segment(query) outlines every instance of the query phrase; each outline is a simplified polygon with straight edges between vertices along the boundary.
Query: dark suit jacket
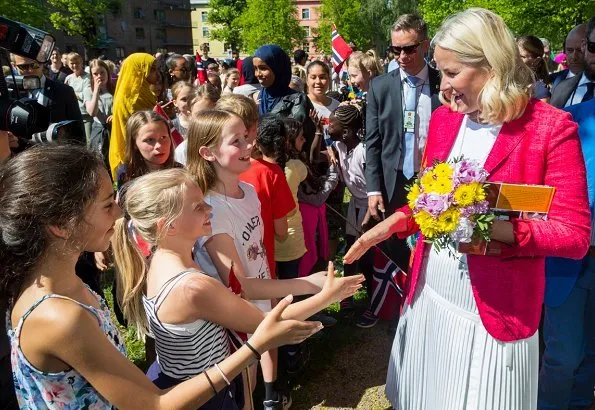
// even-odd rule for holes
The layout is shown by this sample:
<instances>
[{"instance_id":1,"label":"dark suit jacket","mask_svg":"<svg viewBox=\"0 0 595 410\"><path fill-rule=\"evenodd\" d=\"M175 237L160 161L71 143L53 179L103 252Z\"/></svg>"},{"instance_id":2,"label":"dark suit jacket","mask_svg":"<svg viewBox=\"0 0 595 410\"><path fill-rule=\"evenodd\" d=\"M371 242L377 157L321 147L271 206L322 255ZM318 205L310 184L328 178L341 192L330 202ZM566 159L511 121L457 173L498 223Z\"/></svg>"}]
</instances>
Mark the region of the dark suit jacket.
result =
<instances>
[{"instance_id":1,"label":"dark suit jacket","mask_svg":"<svg viewBox=\"0 0 595 410\"><path fill-rule=\"evenodd\" d=\"M577 88L579 82L583 75L577 75L569 79L566 79L560 82L552 91L552 96L550 102L550 104L558 108L563 108L568 100Z\"/></svg>"},{"instance_id":2,"label":"dark suit jacket","mask_svg":"<svg viewBox=\"0 0 595 410\"><path fill-rule=\"evenodd\" d=\"M379 191L385 195L385 200L391 201L395 192L396 174L395 169L401 157L401 144L403 137L403 105L401 87L400 68L388 73L377 77L372 80L367 94L366 123L366 187L368 192ZM432 112L441 105L438 96L440 81L438 71L428 67L429 73L430 90L432 102Z\"/></svg>"},{"instance_id":3,"label":"dark suit jacket","mask_svg":"<svg viewBox=\"0 0 595 410\"><path fill-rule=\"evenodd\" d=\"M565 69L557 72L552 73L550 76L550 81L551 87L552 89L556 87L559 83L566 79L566 77L569 71L569 69Z\"/></svg>"},{"instance_id":4,"label":"dark suit jacket","mask_svg":"<svg viewBox=\"0 0 595 410\"><path fill-rule=\"evenodd\" d=\"M69 86L56 81L53 81L46 77L43 95L47 97L47 107L49 111L49 115L50 123L55 123L68 120L75 120L80 121L80 137L75 139L79 142L86 143L86 139L82 121L82 116L74 90Z\"/></svg>"}]
</instances>

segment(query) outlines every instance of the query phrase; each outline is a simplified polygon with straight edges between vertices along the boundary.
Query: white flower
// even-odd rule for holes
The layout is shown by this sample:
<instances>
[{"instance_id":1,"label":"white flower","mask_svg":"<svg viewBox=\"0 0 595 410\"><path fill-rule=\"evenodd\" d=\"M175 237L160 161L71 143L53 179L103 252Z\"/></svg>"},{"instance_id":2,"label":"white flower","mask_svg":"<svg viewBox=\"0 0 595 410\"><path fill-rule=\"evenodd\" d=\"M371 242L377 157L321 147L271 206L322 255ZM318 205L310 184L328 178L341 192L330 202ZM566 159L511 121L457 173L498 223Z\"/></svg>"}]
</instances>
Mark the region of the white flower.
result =
<instances>
[{"instance_id":1,"label":"white flower","mask_svg":"<svg viewBox=\"0 0 595 410\"><path fill-rule=\"evenodd\" d=\"M460 217L458 225L456 230L451 233L450 236L453 241L463 243L470 243L472 239L473 232L476 225L469 219L464 217Z\"/></svg>"}]
</instances>

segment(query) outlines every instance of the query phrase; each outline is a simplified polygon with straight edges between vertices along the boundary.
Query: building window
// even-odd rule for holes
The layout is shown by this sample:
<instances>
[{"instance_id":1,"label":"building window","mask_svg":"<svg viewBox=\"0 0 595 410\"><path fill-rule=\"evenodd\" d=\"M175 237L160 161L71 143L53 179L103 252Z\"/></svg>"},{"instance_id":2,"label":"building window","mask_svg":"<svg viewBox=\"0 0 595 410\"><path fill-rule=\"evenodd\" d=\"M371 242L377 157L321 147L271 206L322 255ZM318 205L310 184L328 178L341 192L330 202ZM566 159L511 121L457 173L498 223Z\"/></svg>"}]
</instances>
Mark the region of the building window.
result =
<instances>
[{"instance_id":1,"label":"building window","mask_svg":"<svg viewBox=\"0 0 595 410\"><path fill-rule=\"evenodd\" d=\"M154 10L154 16L155 20L160 21L158 22L163 22L165 19L165 12L162 10Z\"/></svg>"},{"instance_id":2,"label":"building window","mask_svg":"<svg viewBox=\"0 0 595 410\"><path fill-rule=\"evenodd\" d=\"M305 37L311 37L311 27L309 26L303 26L304 31L305 35Z\"/></svg>"},{"instance_id":3,"label":"building window","mask_svg":"<svg viewBox=\"0 0 595 410\"><path fill-rule=\"evenodd\" d=\"M122 31L127 31L127 25L126 21L122 20L121 19L120 26Z\"/></svg>"},{"instance_id":4,"label":"building window","mask_svg":"<svg viewBox=\"0 0 595 410\"><path fill-rule=\"evenodd\" d=\"M166 37L165 30L163 29L156 29L155 32L155 38L158 40L165 40L165 35Z\"/></svg>"},{"instance_id":5,"label":"building window","mask_svg":"<svg viewBox=\"0 0 595 410\"><path fill-rule=\"evenodd\" d=\"M144 28L140 27L137 27L135 30L137 40L138 39L144 39L145 37L145 35Z\"/></svg>"},{"instance_id":6,"label":"building window","mask_svg":"<svg viewBox=\"0 0 595 410\"><path fill-rule=\"evenodd\" d=\"M202 35L204 38L208 38L210 34L209 29L208 27L202 27Z\"/></svg>"},{"instance_id":7,"label":"building window","mask_svg":"<svg viewBox=\"0 0 595 410\"><path fill-rule=\"evenodd\" d=\"M202 11L201 14L201 22L205 23L206 21L207 23L208 12L204 11Z\"/></svg>"},{"instance_id":8,"label":"building window","mask_svg":"<svg viewBox=\"0 0 595 410\"><path fill-rule=\"evenodd\" d=\"M145 16L144 13L143 9L139 7L136 7L134 10L134 17L137 19L144 19Z\"/></svg>"},{"instance_id":9,"label":"building window","mask_svg":"<svg viewBox=\"0 0 595 410\"><path fill-rule=\"evenodd\" d=\"M309 8L305 8L303 9L302 10L302 20L309 20L310 18L310 10Z\"/></svg>"},{"instance_id":10,"label":"building window","mask_svg":"<svg viewBox=\"0 0 595 410\"><path fill-rule=\"evenodd\" d=\"M125 57L125 52L123 47L116 47L115 52L116 50L116 57L121 59Z\"/></svg>"},{"instance_id":11,"label":"building window","mask_svg":"<svg viewBox=\"0 0 595 410\"><path fill-rule=\"evenodd\" d=\"M309 53L310 51L310 43L306 41L306 42L303 43L302 48L306 53Z\"/></svg>"}]
</instances>

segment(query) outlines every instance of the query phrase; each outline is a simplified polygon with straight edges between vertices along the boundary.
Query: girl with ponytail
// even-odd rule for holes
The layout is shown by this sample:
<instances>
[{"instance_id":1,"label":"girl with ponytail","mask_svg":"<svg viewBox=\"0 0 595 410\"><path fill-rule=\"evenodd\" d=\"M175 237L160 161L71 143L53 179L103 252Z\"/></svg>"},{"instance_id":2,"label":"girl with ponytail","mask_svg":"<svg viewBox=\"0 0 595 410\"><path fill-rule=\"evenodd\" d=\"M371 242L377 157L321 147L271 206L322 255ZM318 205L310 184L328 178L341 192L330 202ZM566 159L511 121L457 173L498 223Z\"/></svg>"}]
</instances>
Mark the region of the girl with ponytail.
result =
<instances>
[{"instance_id":1,"label":"girl with ponytail","mask_svg":"<svg viewBox=\"0 0 595 410\"><path fill-rule=\"evenodd\" d=\"M266 315L256 306L232 293L219 281L209 276L192 258L192 248L198 239L212 234L210 215L213 209L207 203L200 187L186 170L172 169L152 173L139 178L130 184L122 203L124 217L118 221L112 244L117 265L120 272L119 294L125 315L143 333L151 332L155 336L158 359L148 371L148 376L160 388L173 387L227 360L230 354L226 328L253 334ZM303 320L331 303L353 294L360 286L361 279L335 279L331 263L322 291L306 301L297 303L284 310L282 317ZM231 375L224 371L231 384L201 409L237 409L243 407L242 382L237 372ZM132 236L138 236L152 247L152 258L148 264ZM300 333L305 337L320 328L320 324L316 322ZM254 347L253 335L246 344L248 350ZM261 354L266 350L256 350Z\"/></svg>"},{"instance_id":2,"label":"girl with ponytail","mask_svg":"<svg viewBox=\"0 0 595 410\"><path fill-rule=\"evenodd\" d=\"M112 321L106 302L82 283L75 273L75 265L81 251L106 251L120 211L115 202L111 180L101 158L82 147L43 145L24 152L0 166L0 298L10 301L6 319L10 342L13 378L19 406L24 409L55 408L70 410L85 408L104 409L197 409L226 386L226 380L232 379L259 357L260 353L283 344L300 342L318 330L319 324L283 319L292 298L284 299L260 324L246 345L219 363L217 368L208 367L201 373L168 390L159 390L125 355L126 351L117 328ZM144 259L137 256L135 268L137 272ZM330 277L331 288L335 289L337 283Z\"/></svg>"}]
</instances>

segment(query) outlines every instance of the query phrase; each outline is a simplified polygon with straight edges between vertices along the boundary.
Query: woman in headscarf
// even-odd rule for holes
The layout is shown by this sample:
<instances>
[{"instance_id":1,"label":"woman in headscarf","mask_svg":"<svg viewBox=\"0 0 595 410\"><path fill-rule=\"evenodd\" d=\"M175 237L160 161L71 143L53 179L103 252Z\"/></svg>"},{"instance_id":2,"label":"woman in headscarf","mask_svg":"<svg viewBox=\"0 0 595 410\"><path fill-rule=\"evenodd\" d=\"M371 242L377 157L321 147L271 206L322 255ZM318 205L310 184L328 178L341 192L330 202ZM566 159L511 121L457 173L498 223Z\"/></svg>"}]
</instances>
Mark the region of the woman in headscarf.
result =
<instances>
[{"instance_id":1,"label":"woman in headscarf","mask_svg":"<svg viewBox=\"0 0 595 410\"><path fill-rule=\"evenodd\" d=\"M260 116L270 113L277 114L283 117L288 117L296 119L302 124L303 134L306 139L303 150L309 153L310 161L315 159L320 151L320 143L322 136L322 129L318 129L309 115L314 109L311 102L304 93L297 92L289 87L291 79L291 62L286 52L277 45L268 44L257 49L254 55L253 62L255 75L262 87L258 97L259 111Z\"/></svg>"},{"instance_id":2,"label":"woman in headscarf","mask_svg":"<svg viewBox=\"0 0 595 410\"><path fill-rule=\"evenodd\" d=\"M261 86L257 78L255 77L253 61L253 57L249 56L242 60L241 65L241 71L243 80L243 84L240 85L234 88L233 93L238 94L244 95L251 98L261 90Z\"/></svg>"},{"instance_id":3,"label":"woman in headscarf","mask_svg":"<svg viewBox=\"0 0 595 410\"><path fill-rule=\"evenodd\" d=\"M143 110L152 110L156 103L156 97L150 87L159 80L155 59L152 55L145 53L133 53L123 61L115 91L112 118L112 132L110 142L109 161L113 179L119 165L123 163L125 155L126 125L129 117L135 112Z\"/></svg>"}]
</instances>

